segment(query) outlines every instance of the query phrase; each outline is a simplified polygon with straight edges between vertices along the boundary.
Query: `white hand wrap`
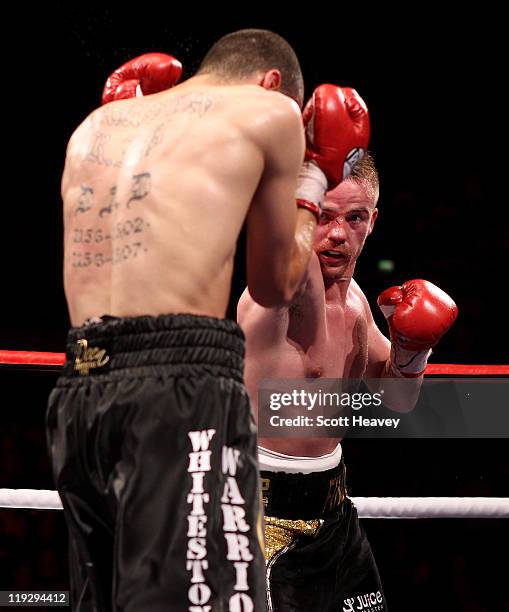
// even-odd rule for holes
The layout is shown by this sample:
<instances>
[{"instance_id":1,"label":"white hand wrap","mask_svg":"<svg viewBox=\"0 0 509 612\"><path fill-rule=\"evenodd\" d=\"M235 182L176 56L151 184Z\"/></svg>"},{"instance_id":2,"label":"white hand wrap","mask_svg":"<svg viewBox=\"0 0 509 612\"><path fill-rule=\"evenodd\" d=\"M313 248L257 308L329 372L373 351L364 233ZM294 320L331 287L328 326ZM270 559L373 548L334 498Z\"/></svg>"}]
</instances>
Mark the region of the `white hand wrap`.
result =
<instances>
[{"instance_id":1,"label":"white hand wrap","mask_svg":"<svg viewBox=\"0 0 509 612\"><path fill-rule=\"evenodd\" d=\"M405 377L418 377L425 371L429 357L433 351L430 348L422 351L408 350L396 344L392 344L391 351L391 356L390 360L391 364L391 368L395 374Z\"/></svg>"},{"instance_id":2,"label":"white hand wrap","mask_svg":"<svg viewBox=\"0 0 509 612\"><path fill-rule=\"evenodd\" d=\"M297 200L302 200L316 204L321 208L328 186L328 180L323 172L314 161L305 161L302 165L298 176L296 194L295 196Z\"/></svg>"}]
</instances>

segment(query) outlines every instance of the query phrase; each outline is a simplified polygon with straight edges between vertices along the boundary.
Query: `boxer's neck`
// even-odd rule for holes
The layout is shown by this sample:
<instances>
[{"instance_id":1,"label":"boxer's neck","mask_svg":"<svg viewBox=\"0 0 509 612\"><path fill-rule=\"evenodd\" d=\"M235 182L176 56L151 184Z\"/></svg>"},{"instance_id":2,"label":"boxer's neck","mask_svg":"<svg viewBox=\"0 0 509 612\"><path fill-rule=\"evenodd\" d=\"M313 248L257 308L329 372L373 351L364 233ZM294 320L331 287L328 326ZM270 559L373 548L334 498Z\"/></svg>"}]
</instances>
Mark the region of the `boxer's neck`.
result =
<instances>
[{"instance_id":1,"label":"boxer's neck","mask_svg":"<svg viewBox=\"0 0 509 612\"><path fill-rule=\"evenodd\" d=\"M339 279L329 280L324 277L325 299L326 303L345 304L351 280L351 276L350 276Z\"/></svg>"},{"instance_id":2,"label":"boxer's neck","mask_svg":"<svg viewBox=\"0 0 509 612\"><path fill-rule=\"evenodd\" d=\"M229 86L252 85L258 85L260 80L259 75L255 74L251 77L244 79L228 79L212 73L206 73L202 74L198 74L190 78L179 85L179 87L190 86Z\"/></svg>"}]
</instances>

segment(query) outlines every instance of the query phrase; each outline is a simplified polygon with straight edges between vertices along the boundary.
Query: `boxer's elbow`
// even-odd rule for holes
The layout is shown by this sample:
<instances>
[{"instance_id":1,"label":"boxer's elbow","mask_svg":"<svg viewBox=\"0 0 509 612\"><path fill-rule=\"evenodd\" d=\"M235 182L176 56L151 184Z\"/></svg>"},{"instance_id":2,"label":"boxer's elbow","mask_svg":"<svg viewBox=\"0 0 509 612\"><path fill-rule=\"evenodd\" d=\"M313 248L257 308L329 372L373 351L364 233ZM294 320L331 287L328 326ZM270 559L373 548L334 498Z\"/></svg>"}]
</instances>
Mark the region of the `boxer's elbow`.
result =
<instances>
[{"instance_id":1,"label":"boxer's elbow","mask_svg":"<svg viewBox=\"0 0 509 612\"><path fill-rule=\"evenodd\" d=\"M259 305L265 308L273 308L286 306L290 304L295 292L288 285L276 286L268 286L265 282L265 285L259 286L254 285L249 287L250 294L254 301Z\"/></svg>"},{"instance_id":2,"label":"boxer's elbow","mask_svg":"<svg viewBox=\"0 0 509 612\"><path fill-rule=\"evenodd\" d=\"M248 282L249 292L253 300L261 306L266 308L283 307L289 305L295 293L296 286L284 266L275 266L270 270L258 268L248 270Z\"/></svg>"}]
</instances>

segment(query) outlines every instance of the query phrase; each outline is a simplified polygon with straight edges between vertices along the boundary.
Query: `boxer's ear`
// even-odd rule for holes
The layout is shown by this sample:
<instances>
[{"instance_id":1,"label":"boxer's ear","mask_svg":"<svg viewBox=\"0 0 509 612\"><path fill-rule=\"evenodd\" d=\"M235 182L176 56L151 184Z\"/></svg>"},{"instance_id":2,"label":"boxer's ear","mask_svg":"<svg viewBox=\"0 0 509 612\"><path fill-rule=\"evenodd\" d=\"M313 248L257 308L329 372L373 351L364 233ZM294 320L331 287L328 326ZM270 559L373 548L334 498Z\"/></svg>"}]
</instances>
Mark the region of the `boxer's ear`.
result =
<instances>
[{"instance_id":1,"label":"boxer's ear","mask_svg":"<svg viewBox=\"0 0 509 612\"><path fill-rule=\"evenodd\" d=\"M368 235L370 235L373 230L375 222L378 216L378 208L375 208L372 213L370 222L370 226L368 231Z\"/></svg>"},{"instance_id":2,"label":"boxer's ear","mask_svg":"<svg viewBox=\"0 0 509 612\"><path fill-rule=\"evenodd\" d=\"M272 69L262 75L260 85L264 88L268 90L274 90L278 91L280 88L282 79L280 71L276 69Z\"/></svg>"}]
</instances>

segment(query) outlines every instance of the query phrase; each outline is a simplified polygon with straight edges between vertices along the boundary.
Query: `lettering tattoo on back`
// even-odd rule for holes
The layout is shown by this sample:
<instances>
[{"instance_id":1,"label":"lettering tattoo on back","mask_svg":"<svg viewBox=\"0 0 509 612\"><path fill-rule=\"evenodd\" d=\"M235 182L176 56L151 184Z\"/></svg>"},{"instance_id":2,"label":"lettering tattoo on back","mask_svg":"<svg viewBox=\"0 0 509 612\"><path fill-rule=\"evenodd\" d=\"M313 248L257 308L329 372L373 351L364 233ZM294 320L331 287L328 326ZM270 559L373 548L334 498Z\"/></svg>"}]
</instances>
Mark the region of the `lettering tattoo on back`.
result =
<instances>
[{"instance_id":1,"label":"lettering tattoo on back","mask_svg":"<svg viewBox=\"0 0 509 612\"><path fill-rule=\"evenodd\" d=\"M193 93L177 97L174 101L174 106L170 105L169 114L186 113L196 114L201 118L210 110L213 104L218 98L206 92L204 93Z\"/></svg>"},{"instance_id":2,"label":"lettering tattoo on back","mask_svg":"<svg viewBox=\"0 0 509 612\"><path fill-rule=\"evenodd\" d=\"M143 172L131 176L132 180L129 197L125 204L125 208L130 208L132 202L141 200L147 197L151 191L151 172ZM86 212L93 209L94 205L94 188L88 185L81 185L75 210L75 214ZM121 208L121 203L118 197L117 186L115 185L109 189L109 203L99 208L98 215L100 217L110 214L115 210Z\"/></svg>"},{"instance_id":3,"label":"lettering tattoo on back","mask_svg":"<svg viewBox=\"0 0 509 612\"><path fill-rule=\"evenodd\" d=\"M201 93L190 93L177 96L164 103L153 103L146 107L128 107L113 105L105 107L98 123L98 128L93 132L90 147L82 161L102 166L121 168L125 167L130 153L138 149L140 156L148 157L163 142L165 122L180 114L191 114L200 119L212 109L215 104L224 98L220 95L212 95L206 91ZM138 129L144 127L148 129L135 134L129 134L119 141L121 145L121 151L114 154L109 146L112 141L111 127L120 129L133 128ZM133 154L132 159L137 160L137 156ZM152 124L157 121L157 125L153 128Z\"/></svg>"},{"instance_id":4,"label":"lettering tattoo on back","mask_svg":"<svg viewBox=\"0 0 509 612\"><path fill-rule=\"evenodd\" d=\"M116 210L130 208L132 203L142 200L150 194L151 186L151 176L149 172L132 175L132 182L130 191L123 201L118 196L117 186L112 186L109 190L109 203L103 207L99 205L97 214L98 218L95 222L88 219L84 224L78 224L72 227L70 239L72 246L70 254L70 264L73 269L87 269L92 266L98 268L109 264L114 266L139 257L149 251L142 238L150 226L141 213L134 217L122 217L116 222L114 218L108 223L104 223ZM78 210L86 211L94 209L94 204L92 200L93 188L82 186L82 192L79 197Z\"/></svg>"},{"instance_id":5,"label":"lettering tattoo on back","mask_svg":"<svg viewBox=\"0 0 509 612\"><path fill-rule=\"evenodd\" d=\"M91 187L83 185L80 186L81 191L78 198L78 202L77 206L75 210L75 214L82 213L86 212L92 208L94 191Z\"/></svg>"},{"instance_id":6,"label":"lettering tattoo on back","mask_svg":"<svg viewBox=\"0 0 509 612\"><path fill-rule=\"evenodd\" d=\"M116 193L118 187L114 186L110 188L110 194L111 198L108 205L100 209L99 213L99 217L102 217L108 214L111 214L113 210L117 209L120 205L116 197Z\"/></svg>"},{"instance_id":7,"label":"lettering tattoo on back","mask_svg":"<svg viewBox=\"0 0 509 612\"><path fill-rule=\"evenodd\" d=\"M127 208L130 208L132 202L144 199L150 192L151 188L151 176L149 172L144 172L133 176L133 184L131 190L131 196L127 202Z\"/></svg>"},{"instance_id":8,"label":"lettering tattoo on back","mask_svg":"<svg viewBox=\"0 0 509 612\"><path fill-rule=\"evenodd\" d=\"M163 140L163 132L164 124L159 124L154 130L152 134L151 138L146 148L145 157L148 157L154 148L161 144Z\"/></svg>"},{"instance_id":9,"label":"lettering tattoo on back","mask_svg":"<svg viewBox=\"0 0 509 612\"><path fill-rule=\"evenodd\" d=\"M93 225L73 228L71 239L73 251L71 253L71 266L75 269L86 269L90 267L100 268L108 264L115 265L120 264L128 260L136 259L149 250L142 241L145 232L151 226L142 217L138 216L115 223L110 229Z\"/></svg>"},{"instance_id":10,"label":"lettering tattoo on back","mask_svg":"<svg viewBox=\"0 0 509 612\"><path fill-rule=\"evenodd\" d=\"M127 108L123 105L108 105L104 110L100 119L99 124L102 128L106 127L129 128L139 128L150 124L157 120L161 119L167 106L161 103L153 103L146 107L134 107L130 106Z\"/></svg>"},{"instance_id":11,"label":"lettering tattoo on back","mask_svg":"<svg viewBox=\"0 0 509 612\"><path fill-rule=\"evenodd\" d=\"M105 147L110 139L110 135L100 131L98 131L93 135L91 146L84 159L85 162L93 163L99 165L110 166L114 163L111 159L106 157L105 152Z\"/></svg>"},{"instance_id":12,"label":"lettering tattoo on back","mask_svg":"<svg viewBox=\"0 0 509 612\"><path fill-rule=\"evenodd\" d=\"M84 158L84 162L90 163L101 166L110 167L123 168L125 164L125 160L132 144L135 140L134 136L128 136L121 141L122 145L122 151L119 157L115 159L107 152L107 145L111 140L111 135L100 131L94 133L90 147Z\"/></svg>"},{"instance_id":13,"label":"lettering tattoo on back","mask_svg":"<svg viewBox=\"0 0 509 612\"><path fill-rule=\"evenodd\" d=\"M155 121L159 121L180 113L195 114L202 117L218 102L223 100L224 96L205 92L192 92L176 96L165 102L153 103L147 106L129 107L127 108L123 105L110 105L106 106L100 120L100 125L104 127L137 128L147 125Z\"/></svg>"}]
</instances>

